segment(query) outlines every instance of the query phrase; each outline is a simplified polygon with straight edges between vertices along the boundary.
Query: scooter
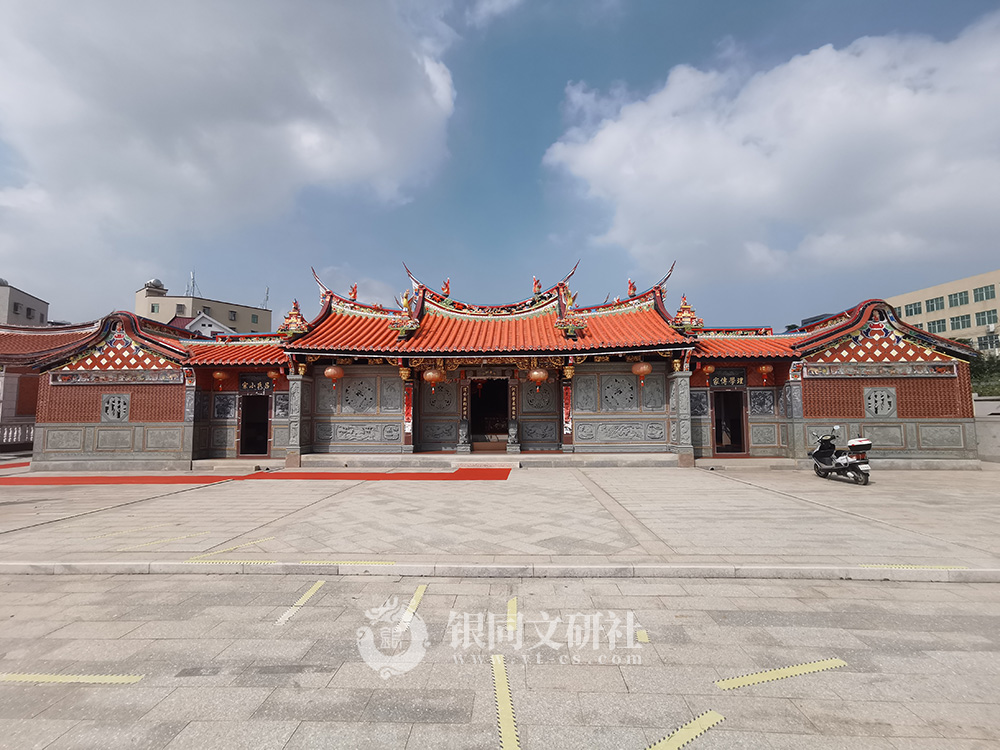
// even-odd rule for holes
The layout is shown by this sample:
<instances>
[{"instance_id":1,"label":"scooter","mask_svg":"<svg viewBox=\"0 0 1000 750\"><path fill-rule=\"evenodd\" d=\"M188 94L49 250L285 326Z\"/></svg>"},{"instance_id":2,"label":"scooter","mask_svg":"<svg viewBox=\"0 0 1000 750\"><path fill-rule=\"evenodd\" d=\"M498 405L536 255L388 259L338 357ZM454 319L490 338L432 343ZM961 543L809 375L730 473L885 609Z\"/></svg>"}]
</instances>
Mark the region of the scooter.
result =
<instances>
[{"instance_id":1,"label":"scooter","mask_svg":"<svg viewBox=\"0 0 1000 750\"><path fill-rule=\"evenodd\" d=\"M837 450L835 444L840 425L836 425L830 434L819 435L812 433L818 444L817 448L807 454L813 458L813 467L816 475L823 478L828 478L833 474L853 479L856 484L868 485L870 477L870 466L866 455L873 445L870 439L860 437L848 441L848 450Z\"/></svg>"}]
</instances>

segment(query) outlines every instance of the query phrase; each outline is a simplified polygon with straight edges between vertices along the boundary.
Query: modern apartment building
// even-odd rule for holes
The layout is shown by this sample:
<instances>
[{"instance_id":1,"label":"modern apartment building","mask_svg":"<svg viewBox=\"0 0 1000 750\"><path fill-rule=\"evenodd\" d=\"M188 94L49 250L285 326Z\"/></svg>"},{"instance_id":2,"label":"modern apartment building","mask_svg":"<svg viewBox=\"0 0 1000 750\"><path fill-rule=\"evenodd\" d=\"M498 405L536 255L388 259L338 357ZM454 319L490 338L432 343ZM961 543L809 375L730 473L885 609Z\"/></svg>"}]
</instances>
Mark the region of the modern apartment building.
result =
<instances>
[{"instance_id":1,"label":"modern apartment building","mask_svg":"<svg viewBox=\"0 0 1000 750\"><path fill-rule=\"evenodd\" d=\"M220 322L237 333L260 333L272 331L271 324L271 310L258 307L253 307L194 296L170 296L167 289L159 279L152 279L144 284L143 288L136 292L134 313L138 315L158 322L169 324L178 319L179 327L183 327L202 313Z\"/></svg>"},{"instance_id":2,"label":"modern apartment building","mask_svg":"<svg viewBox=\"0 0 1000 750\"><path fill-rule=\"evenodd\" d=\"M48 313L49 303L10 285L5 279L0 278L0 325L19 326L48 326Z\"/></svg>"},{"instance_id":3,"label":"modern apartment building","mask_svg":"<svg viewBox=\"0 0 1000 750\"><path fill-rule=\"evenodd\" d=\"M1000 286L1000 270L982 274L887 298L887 302L895 308L896 314L909 324L932 333L969 342L975 349L1000 355L1000 327L998 323L998 310L1000 306L996 292Z\"/></svg>"}]
</instances>

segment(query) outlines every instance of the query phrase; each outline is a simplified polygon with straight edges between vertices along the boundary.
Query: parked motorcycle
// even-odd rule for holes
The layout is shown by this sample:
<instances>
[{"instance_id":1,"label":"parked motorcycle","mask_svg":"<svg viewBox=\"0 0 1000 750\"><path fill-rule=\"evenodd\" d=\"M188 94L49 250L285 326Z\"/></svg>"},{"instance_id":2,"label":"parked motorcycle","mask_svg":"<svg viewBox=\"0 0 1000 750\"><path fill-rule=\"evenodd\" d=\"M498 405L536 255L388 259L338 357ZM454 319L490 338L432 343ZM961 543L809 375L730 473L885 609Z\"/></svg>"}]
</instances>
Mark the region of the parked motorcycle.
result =
<instances>
[{"instance_id":1,"label":"parked motorcycle","mask_svg":"<svg viewBox=\"0 0 1000 750\"><path fill-rule=\"evenodd\" d=\"M856 484L865 485L869 483L870 466L866 455L873 445L870 439L860 437L848 441L847 451L837 449L835 445L839 430L839 425L834 427L830 434L819 435L812 433L819 446L808 454L814 461L813 469L816 475L823 478L828 478L833 474L852 479Z\"/></svg>"}]
</instances>

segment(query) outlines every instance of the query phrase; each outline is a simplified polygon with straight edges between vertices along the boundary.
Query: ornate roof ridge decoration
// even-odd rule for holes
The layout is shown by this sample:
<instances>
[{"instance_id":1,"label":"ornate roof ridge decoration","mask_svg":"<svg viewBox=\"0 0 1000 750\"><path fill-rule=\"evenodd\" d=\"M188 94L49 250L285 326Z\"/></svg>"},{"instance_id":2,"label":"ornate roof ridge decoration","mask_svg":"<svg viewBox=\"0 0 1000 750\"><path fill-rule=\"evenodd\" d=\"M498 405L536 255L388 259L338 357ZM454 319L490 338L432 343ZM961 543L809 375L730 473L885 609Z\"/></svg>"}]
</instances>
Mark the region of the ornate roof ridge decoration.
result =
<instances>
[{"instance_id":1,"label":"ornate roof ridge decoration","mask_svg":"<svg viewBox=\"0 0 1000 750\"><path fill-rule=\"evenodd\" d=\"M913 341L919 346L944 352L949 356L967 361L978 354L974 349L958 342L915 328L898 319L892 306L883 300L870 299L828 319L837 322L817 330L797 329L789 333L805 334L795 345L796 351L803 355L818 351L856 336L864 327L889 328L885 335L895 335L902 340Z\"/></svg>"},{"instance_id":2,"label":"ornate roof ridge decoration","mask_svg":"<svg viewBox=\"0 0 1000 750\"><path fill-rule=\"evenodd\" d=\"M277 328L277 332L282 334L291 335L306 333L310 330L310 326L303 316L300 310L298 301L293 299L293 304L291 309L286 315L282 324Z\"/></svg>"},{"instance_id":3,"label":"ornate roof ridge decoration","mask_svg":"<svg viewBox=\"0 0 1000 750\"><path fill-rule=\"evenodd\" d=\"M788 337L789 333L774 334L772 327L766 326L761 327L723 327L703 328L699 329L698 334L699 338L725 338L748 337L770 337L781 336Z\"/></svg>"},{"instance_id":4,"label":"ornate roof ridge decoration","mask_svg":"<svg viewBox=\"0 0 1000 750\"><path fill-rule=\"evenodd\" d=\"M696 317L695 310L687 301L686 295L682 295L681 303L677 312L674 316L673 321L674 327L687 333L698 332L704 327L704 318Z\"/></svg>"},{"instance_id":5,"label":"ornate roof ridge decoration","mask_svg":"<svg viewBox=\"0 0 1000 750\"><path fill-rule=\"evenodd\" d=\"M160 360L166 366L178 367L188 356L184 345L193 339L182 341L174 338L163 339L141 325L146 319L125 311L118 311L105 316L96 332L55 354L37 359L34 366L41 369L70 368L77 362L84 361L111 348L123 351L129 347L138 355L150 356ZM153 369L160 369L160 365L152 360ZM117 364L135 364L130 361ZM126 367L123 369L144 369Z\"/></svg>"}]
</instances>

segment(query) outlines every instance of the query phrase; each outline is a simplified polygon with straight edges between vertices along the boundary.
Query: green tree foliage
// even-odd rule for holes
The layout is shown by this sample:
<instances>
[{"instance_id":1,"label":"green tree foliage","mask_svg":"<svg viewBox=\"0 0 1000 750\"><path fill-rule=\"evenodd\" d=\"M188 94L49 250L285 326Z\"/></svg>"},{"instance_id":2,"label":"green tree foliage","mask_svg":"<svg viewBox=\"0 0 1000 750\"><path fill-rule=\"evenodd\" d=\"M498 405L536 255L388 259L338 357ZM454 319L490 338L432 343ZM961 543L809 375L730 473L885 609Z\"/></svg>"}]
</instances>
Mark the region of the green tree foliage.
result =
<instances>
[{"instance_id":1,"label":"green tree foliage","mask_svg":"<svg viewBox=\"0 0 1000 750\"><path fill-rule=\"evenodd\" d=\"M970 362L970 369L973 391L981 395L988 395L993 396L1000 395L1000 357L981 355Z\"/></svg>"}]
</instances>

